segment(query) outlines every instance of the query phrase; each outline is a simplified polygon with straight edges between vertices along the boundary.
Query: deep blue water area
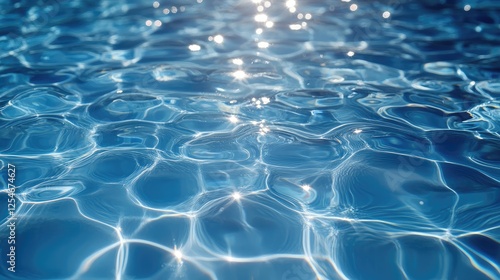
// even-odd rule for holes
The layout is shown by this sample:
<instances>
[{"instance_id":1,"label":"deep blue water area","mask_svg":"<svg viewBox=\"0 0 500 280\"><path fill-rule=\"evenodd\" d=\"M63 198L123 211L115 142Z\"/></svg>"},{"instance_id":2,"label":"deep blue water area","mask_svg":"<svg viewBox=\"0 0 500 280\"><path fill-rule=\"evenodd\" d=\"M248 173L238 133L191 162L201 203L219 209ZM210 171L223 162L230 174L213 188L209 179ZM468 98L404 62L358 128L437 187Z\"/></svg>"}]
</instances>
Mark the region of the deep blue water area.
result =
<instances>
[{"instance_id":1,"label":"deep blue water area","mask_svg":"<svg viewBox=\"0 0 500 280\"><path fill-rule=\"evenodd\" d=\"M467 280L500 279L500 1L324 0L286 0L66 1L58 0L0 1L0 279L215 279L219 280L380 279Z\"/></svg>"}]
</instances>

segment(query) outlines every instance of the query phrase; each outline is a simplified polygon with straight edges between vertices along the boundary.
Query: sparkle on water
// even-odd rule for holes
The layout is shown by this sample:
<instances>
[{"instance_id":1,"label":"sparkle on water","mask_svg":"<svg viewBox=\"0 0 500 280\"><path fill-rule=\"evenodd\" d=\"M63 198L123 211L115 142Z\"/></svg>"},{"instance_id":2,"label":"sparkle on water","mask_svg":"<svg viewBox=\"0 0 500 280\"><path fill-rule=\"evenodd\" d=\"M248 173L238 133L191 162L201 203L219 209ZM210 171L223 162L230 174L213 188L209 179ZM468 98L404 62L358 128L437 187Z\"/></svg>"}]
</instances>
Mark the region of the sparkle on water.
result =
<instances>
[{"instance_id":1,"label":"sparkle on water","mask_svg":"<svg viewBox=\"0 0 500 280\"><path fill-rule=\"evenodd\" d=\"M500 73L497 66L500 60L500 5L495 1L330 0L112 1L0 1L0 160L5 186L0 195L1 279L388 279L500 279ZM8 271L10 257L7 176L7 164L16 165L16 222L15 273Z\"/></svg>"}]
</instances>

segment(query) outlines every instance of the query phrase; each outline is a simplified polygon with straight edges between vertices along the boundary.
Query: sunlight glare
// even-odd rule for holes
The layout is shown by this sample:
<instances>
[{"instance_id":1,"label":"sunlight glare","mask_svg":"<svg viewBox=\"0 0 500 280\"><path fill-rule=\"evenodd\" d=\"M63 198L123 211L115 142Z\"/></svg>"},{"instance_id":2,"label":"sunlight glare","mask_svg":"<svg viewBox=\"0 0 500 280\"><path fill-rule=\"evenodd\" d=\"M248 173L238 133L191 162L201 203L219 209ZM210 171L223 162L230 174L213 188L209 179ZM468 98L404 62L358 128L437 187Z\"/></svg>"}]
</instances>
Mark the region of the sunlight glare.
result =
<instances>
[{"instance_id":1,"label":"sunlight glare","mask_svg":"<svg viewBox=\"0 0 500 280\"><path fill-rule=\"evenodd\" d=\"M244 71L240 70L238 70L234 72L233 71L232 76L239 80L245 79L247 76L247 75Z\"/></svg>"}]
</instances>

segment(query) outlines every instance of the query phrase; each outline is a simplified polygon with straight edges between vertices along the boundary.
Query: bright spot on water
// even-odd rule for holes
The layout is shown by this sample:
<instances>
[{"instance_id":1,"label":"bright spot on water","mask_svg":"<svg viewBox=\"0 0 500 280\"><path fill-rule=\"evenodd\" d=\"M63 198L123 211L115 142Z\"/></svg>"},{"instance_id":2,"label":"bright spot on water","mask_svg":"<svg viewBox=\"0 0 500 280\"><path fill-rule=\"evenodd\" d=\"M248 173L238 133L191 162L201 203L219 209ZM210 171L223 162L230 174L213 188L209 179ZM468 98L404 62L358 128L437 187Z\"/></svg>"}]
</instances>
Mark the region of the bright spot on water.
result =
<instances>
[{"instance_id":1,"label":"bright spot on water","mask_svg":"<svg viewBox=\"0 0 500 280\"><path fill-rule=\"evenodd\" d=\"M259 133L259 134L264 135L270 131L270 130L269 128L264 126L265 127L260 128Z\"/></svg>"},{"instance_id":2,"label":"bright spot on water","mask_svg":"<svg viewBox=\"0 0 500 280\"><path fill-rule=\"evenodd\" d=\"M311 186L307 184L303 185L300 187L305 191L307 192L311 190Z\"/></svg>"},{"instance_id":3,"label":"bright spot on water","mask_svg":"<svg viewBox=\"0 0 500 280\"><path fill-rule=\"evenodd\" d=\"M420 201L419 204L422 205L425 203L422 201Z\"/></svg>"},{"instance_id":4,"label":"bright spot on water","mask_svg":"<svg viewBox=\"0 0 500 280\"><path fill-rule=\"evenodd\" d=\"M177 261L181 261L183 257L183 255L181 251L176 248L175 250L174 248L174 254L173 252L174 256L179 260Z\"/></svg>"},{"instance_id":5,"label":"bright spot on water","mask_svg":"<svg viewBox=\"0 0 500 280\"><path fill-rule=\"evenodd\" d=\"M264 4L265 7L268 8L271 6L271 2L270 1L266 1Z\"/></svg>"},{"instance_id":6,"label":"bright spot on water","mask_svg":"<svg viewBox=\"0 0 500 280\"><path fill-rule=\"evenodd\" d=\"M362 130L360 129L355 129L354 132L356 134L358 134L362 132Z\"/></svg>"},{"instance_id":7,"label":"bright spot on water","mask_svg":"<svg viewBox=\"0 0 500 280\"><path fill-rule=\"evenodd\" d=\"M261 99L263 104L268 104L270 101L271 100L267 97L262 97Z\"/></svg>"},{"instance_id":8,"label":"bright spot on water","mask_svg":"<svg viewBox=\"0 0 500 280\"><path fill-rule=\"evenodd\" d=\"M150 26L154 23L150 20L146 20L145 24L147 25L145 26Z\"/></svg>"},{"instance_id":9,"label":"bright spot on water","mask_svg":"<svg viewBox=\"0 0 500 280\"><path fill-rule=\"evenodd\" d=\"M256 34L261 34L263 32L262 28L258 28L257 30L256 28Z\"/></svg>"},{"instance_id":10,"label":"bright spot on water","mask_svg":"<svg viewBox=\"0 0 500 280\"><path fill-rule=\"evenodd\" d=\"M352 51L350 51L346 54L350 57L354 56L355 53Z\"/></svg>"},{"instance_id":11,"label":"bright spot on water","mask_svg":"<svg viewBox=\"0 0 500 280\"><path fill-rule=\"evenodd\" d=\"M475 29L476 32L481 32L482 31L482 27L480 26L476 26Z\"/></svg>"},{"instance_id":12,"label":"bright spot on water","mask_svg":"<svg viewBox=\"0 0 500 280\"><path fill-rule=\"evenodd\" d=\"M239 201L241 198L241 194L238 192L234 192L232 195L233 199Z\"/></svg>"},{"instance_id":13,"label":"bright spot on water","mask_svg":"<svg viewBox=\"0 0 500 280\"><path fill-rule=\"evenodd\" d=\"M296 8L295 7L291 7L290 9L289 7L289 12L291 13L295 13L296 12Z\"/></svg>"},{"instance_id":14,"label":"bright spot on water","mask_svg":"<svg viewBox=\"0 0 500 280\"><path fill-rule=\"evenodd\" d=\"M163 23L159 20L155 20L154 25L158 27L160 27L162 24Z\"/></svg>"},{"instance_id":15,"label":"bright spot on water","mask_svg":"<svg viewBox=\"0 0 500 280\"><path fill-rule=\"evenodd\" d=\"M359 7L355 4L351 4L350 6L350 10L352 11L356 11L358 8Z\"/></svg>"},{"instance_id":16,"label":"bright spot on water","mask_svg":"<svg viewBox=\"0 0 500 280\"><path fill-rule=\"evenodd\" d=\"M471 5L468 5L468 4L464 6L464 11L470 11L471 9Z\"/></svg>"},{"instance_id":17,"label":"bright spot on water","mask_svg":"<svg viewBox=\"0 0 500 280\"><path fill-rule=\"evenodd\" d=\"M291 8L296 6L296 1L294 0L288 0L287 2L286 0L286 4L285 2L287 8Z\"/></svg>"},{"instance_id":18,"label":"bright spot on water","mask_svg":"<svg viewBox=\"0 0 500 280\"><path fill-rule=\"evenodd\" d=\"M161 4L157 1L156 0L153 4L154 9L155 8L158 8L160 5Z\"/></svg>"},{"instance_id":19,"label":"bright spot on water","mask_svg":"<svg viewBox=\"0 0 500 280\"><path fill-rule=\"evenodd\" d=\"M297 16L298 19L302 19L304 17L302 13L299 13Z\"/></svg>"},{"instance_id":20,"label":"bright spot on water","mask_svg":"<svg viewBox=\"0 0 500 280\"><path fill-rule=\"evenodd\" d=\"M232 76L239 80L244 79L248 76L247 75L244 71L240 70L238 70L234 72L233 71Z\"/></svg>"},{"instance_id":21,"label":"bright spot on water","mask_svg":"<svg viewBox=\"0 0 500 280\"><path fill-rule=\"evenodd\" d=\"M224 40L223 36L221 35L216 35L213 39L216 43L221 44Z\"/></svg>"},{"instance_id":22,"label":"bright spot on water","mask_svg":"<svg viewBox=\"0 0 500 280\"><path fill-rule=\"evenodd\" d=\"M265 14L257 14L254 18L255 21L258 22L266 22L268 18L269 17Z\"/></svg>"},{"instance_id":23,"label":"bright spot on water","mask_svg":"<svg viewBox=\"0 0 500 280\"><path fill-rule=\"evenodd\" d=\"M274 26L274 22L270 21L267 21L266 24L267 29L268 28L272 28Z\"/></svg>"},{"instance_id":24,"label":"bright spot on water","mask_svg":"<svg viewBox=\"0 0 500 280\"><path fill-rule=\"evenodd\" d=\"M257 44L259 48L268 48L270 44L267 42L260 42Z\"/></svg>"},{"instance_id":25,"label":"bright spot on water","mask_svg":"<svg viewBox=\"0 0 500 280\"><path fill-rule=\"evenodd\" d=\"M383 11L382 17L387 19L388 18L390 17L390 12L386 11L384 13Z\"/></svg>"},{"instance_id":26,"label":"bright spot on water","mask_svg":"<svg viewBox=\"0 0 500 280\"><path fill-rule=\"evenodd\" d=\"M164 14L169 14L170 12L171 11L167 8L163 9L163 11Z\"/></svg>"},{"instance_id":27,"label":"bright spot on water","mask_svg":"<svg viewBox=\"0 0 500 280\"><path fill-rule=\"evenodd\" d=\"M299 30L303 27L299 24L291 24L293 25L289 25L289 28L292 30Z\"/></svg>"},{"instance_id":28,"label":"bright spot on water","mask_svg":"<svg viewBox=\"0 0 500 280\"><path fill-rule=\"evenodd\" d=\"M193 51L194 52L199 51L201 50L201 46L200 46L196 44L193 44L189 45L189 50Z\"/></svg>"},{"instance_id":29,"label":"bright spot on water","mask_svg":"<svg viewBox=\"0 0 500 280\"><path fill-rule=\"evenodd\" d=\"M305 18L306 20L310 20L312 17L312 15L308 13L305 15Z\"/></svg>"},{"instance_id":30,"label":"bright spot on water","mask_svg":"<svg viewBox=\"0 0 500 280\"><path fill-rule=\"evenodd\" d=\"M243 65L243 63L244 63L242 59L236 58L234 59L232 59L232 63L236 65Z\"/></svg>"},{"instance_id":31,"label":"bright spot on water","mask_svg":"<svg viewBox=\"0 0 500 280\"><path fill-rule=\"evenodd\" d=\"M263 12L264 11L264 7L262 6L258 6L257 9L258 12Z\"/></svg>"},{"instance_id":32,"label":"bright spot on water","mask_svg":"<svg viewBox=\"0 0 500 280\"><path fill-rule=\"evenodd\" d=\"M232 123L236 123L240 120L235 116L233 115L229 117L229 121Z\"/></svg>"},{"instance_id":33,"label":"bright spot on water","mask_svg":"<svg viewBox=\"0 0 500 280\"><path fill-rule=\"evenodd\" d=\"M252 0L253 3L257 4L261 2L263 0Z\"/></svg>"}]
</instances>

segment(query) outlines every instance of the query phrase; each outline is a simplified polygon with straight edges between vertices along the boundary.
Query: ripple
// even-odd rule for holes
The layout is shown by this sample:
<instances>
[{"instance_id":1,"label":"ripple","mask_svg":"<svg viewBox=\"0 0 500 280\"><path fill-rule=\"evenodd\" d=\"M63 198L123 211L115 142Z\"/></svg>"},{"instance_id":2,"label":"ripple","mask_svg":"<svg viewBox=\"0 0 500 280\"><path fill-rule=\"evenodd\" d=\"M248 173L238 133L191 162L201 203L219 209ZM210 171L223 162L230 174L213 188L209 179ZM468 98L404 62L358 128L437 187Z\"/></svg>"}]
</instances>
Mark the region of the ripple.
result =
<instances>
[{"instance_id":1,"label":"ripple","mask_svg":"<svg viewBox=\"0 0 500 280\"><path fill-rule=\"evenodd\" d=\"M86 64L91 62L97 59L96 53L77 51L69 52L57 50L45 50L41 51L27 53L20 56L20 59L23 64L30 68L42 68L61 66L76 66L79 64Z\"/></svg>"},{"instance_id":2,"label":"ripple","mask_svg":"<svg viewBox=\"0 0 500 280\"><path fill-rule=\"evenodd\" d=\"M263 147L262 155L264 162L271 165L291 168L304 167L312 168L324 166L326 162L342 158L345 153L344 148L336 142L324 140L318 140L316 141L310 141L303 143L290 143L270 144Z\"/></svg>"},{"instance_id":3,"label":"ripple","mask_svg":"<svg viewBox=\"0 0 500 280\"><path fill-rule=\"evenodd\" d=\"M439 75L448 76L455 75L457 71L456 70L455 65L451 63L445 62L439 61L441 62L432 62L424 64L424 70L430 73Z\"/></svg>"},{"instance_id":4,"label":"ripple","mask_svg":"<svg viewBox=\"0 0 500 280\"><path fill-rule=\"evenodd\" d=\"M47 86L56 85L60 84L67 83L76 77L75 76L75 75L70 74L58 73L53 74L51 73L36 73L38 74L31 75L29 79L30 84L36 86Z\"/></svg>"},{"instance_id":5,"label":"ripple","mask_svg":"<svg viewBox=\"0 0 500 280\"><path fill-rule=\"evenodd\" d=\"M132 188L134 195L142 205L154 208L169 208L182 209L188 201L198 194L200 190L200 186L197 175L198 169L195 165L185 162L161 162L156 165L136 178Z\"/></svg>"},{"instance_id":6,"label":"ripple","mask_svg":"<svg viewBox=\"0 0 500 280\"><path fill-rule=\"evenodd\" d=\"M21 37L11 36L0 36L0 58L6 57L6 56L14 54L23 50L27 47L26 43L25 42Z\"/></svg>"},{"instance_id":7,"label":"ripple","mask_svg":"<svg viewBox=\"0 0 500 280\"><path fill-rule=\"evenodd\" d=\"M286 253L299 253L302 249L301 242L302 238L301 234L302 229L300 216L286 208L282 205L268 198L261 196L251 196L242 198L240 203L228 201L215 204L204 212L198 219L197 239L207 246L212 251L224 254L229 253L235 257L257 257L275 252ZM252 242L240 242L246 240Z\"/></svg>"},{"instance_id":8,"label":"ripple","mask_svg":"<svg viewBox=\"0 0 500 280\"><path fill-rule=\"evenodd\" d=\"M302 91L281 93L276 95L276 101L281 102L293 108L310 109L316 109L314 108L323 109L334 109L339 107L343 105L344 101L343 100L344 97L342 93L335 92L326 90L300 90Z\"/></svg>"},{"instance_id":9,"label":"ripple","mask_svg":"<svg viewBox=\"0 0 500 280\"><path fill-rule=\"evenodd\" d=\"M157 146L159 141L158 137L155 135L158 129L156 124L147 123L136 121L125 121L127 122L114 123L98 126L94 135L97 144L102 147L136 147L153 148Z\"/></svg>"},{"instance_id":10,"label":"ripple","mask_svg":"<svg viewBox=\"0 0 500 280\"><path fill-rule=\"evenodd\" d=\"M217 139L212 139L208 137L207 138L203 137L203 138L187 142L185 146L181 147L182 154L189 158L199 160L213 160L211 161L223 160L242 161L250 158L250 153L233 139L229 137L225 139L222 137L217 137Z\"/></svg>"},{"instance_id":11,"label":"ripple","mask_svg":"<svg viewBox=\"0 0 500 280\"><path fill-rule=\"evenodd\" d=\"M139 152L128 150L121 151L117 150L115 151L109 151L96 154L92 156L90 165L85 168L90 176L91 175L92 179L102 182L109 182L111 179L114 182L127 181L127 178L134 178L138 175L143 172L144 169L152 165L151 156L143 152Z\"/></svg>"},{"instance_id":12,"label":"ripple","mask_svg":"<svg viewBox=\"0 0 500 280\"><path fill-rule=\"evenodd\" d=\"M479 163L492 168L500 169L500 143L492 141L484 140L475 142L471 151L471 159L472 159Z\"/></svg>"},{"instance_id":13,"label":"ripple","mask_svg":"<svg viewBox=\"0 0 500 280\"><path fill-rule=\"evenodd\" d=\"M476 84L476 89L482 94L489 98L498 97L500 93L500 80L492 80L490 81L482 81Z\"/></svg>"},{"instance_id":14,"label":"ripple","mask_svg":"<svg viewBox=\"0 0 500 280\"><path fill-rule=\"evenodd\" d=\"M65 92L53 87L36 87L17 94L15 98L11 100L11 104L19 109L32 114L41 114L65 112L70 110L80 102L79 96L74 95L68 92Z\"/></svg>"},{"instance_id":15,"label":"ripple","mask_svg":"<svg viewBox=\"0 0 500 280\"><path fill-rule=\"evenodd\" d=\"M1 136L2 141L6 144L1 152L20 154L18 155L36 155L57 153L58 154L64 153L73 154L87 150L91 147L91 143L88 139L86 130L77 126L62 118L56 117L35 117L12 121L8 128L3 127L3 132ZM50 134L46 133L50 130Z\"/></svg>"},{"instance_id":16,"label":"ripple","mask_svg":"<svg viewBox=\"0 0 500 280\"><path fill-rule=\"evenodd\" d=\"M122 94L110 95L89 106L88 111L90 116L98 120L110 122L115 121L121 121L145 118L150 110L161 105L162 103L161 99L156 96L136 93L134 94ZM168 108L164 108L167 114L164 116L168 120L175 116L175 112Z\"/></svg>"},{"instance_id":17,"label":"ripple","mask_svg":"<svg viewBox=\"0 0 500 280\"><path fill-rule=\"evenodd\" d=\"M23 201L31 203L36 202L44 203L49 202L60 199L75 196L83 190L85 189L84 185L78 181L66 180L54 182L49 182L41 184L22 193Z\"/></svg>"},{"instance_id":18,"label":"ripple","mask_svg":"<svg viewBox=\"0 0 500 280\"><path fill-rule=\"evenodd\" d=\"M16 254L23 256L26 262L31 264L30 269L33 273L37 272L37 277L44 278L68 278L77 271L78 267L88 256L114 242L116 237L104 225L90 221L80 216L74 203L69 200L60 201L44 204L40 203L32 207L31 216L39 222L31 222L28 229L18 228L16 237L20 240L25 240L26 246L17 246ZM60 246L59 241L64 239L64 246ZM50 250L50 248L58 248L58 250ZM32 232L37 232L37 235L33 235ZM53 230L55 229L65 229L63 230ZM49 262L47 258L53 261ZM59 267L61 264L63 268Z\"/></svg>"},{"instance_id":19,"label":"ripple","mask_svg":"<svg viewBox=\"0 0 500 280\"><path fill-rule=\"evenodd\" d=\"M418 90L436 92L444 93L449 92L453 90L453 86L446 82L434 80L426 79L417 79L412 82L412 87Z\"/></svg>"},{"instance_id":20,"label":"ripple","mask_svg":"<svg viewBox=\"0 0 500 280\"><path fill-rule=\"evenodd\" d=\"M381 115L407 123L425 130L432 129L441 129L450 127L455 125L455 123L459 123L470 119L473 117L468 113L463 112L455 113L447 113L439 109L428 106L424 106L412 104L402 107L389 107L381 109Z\"/></svg>"}]
</instances>

